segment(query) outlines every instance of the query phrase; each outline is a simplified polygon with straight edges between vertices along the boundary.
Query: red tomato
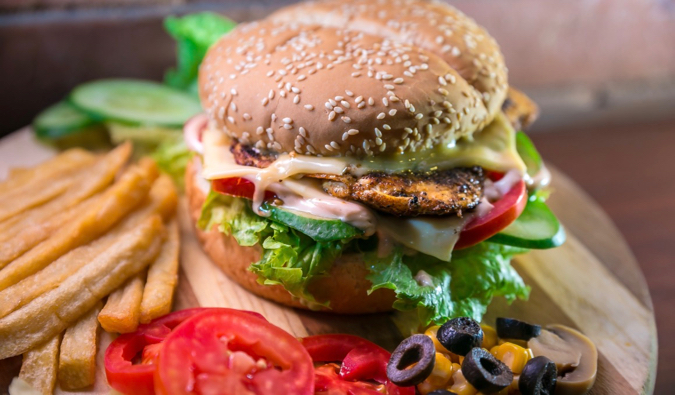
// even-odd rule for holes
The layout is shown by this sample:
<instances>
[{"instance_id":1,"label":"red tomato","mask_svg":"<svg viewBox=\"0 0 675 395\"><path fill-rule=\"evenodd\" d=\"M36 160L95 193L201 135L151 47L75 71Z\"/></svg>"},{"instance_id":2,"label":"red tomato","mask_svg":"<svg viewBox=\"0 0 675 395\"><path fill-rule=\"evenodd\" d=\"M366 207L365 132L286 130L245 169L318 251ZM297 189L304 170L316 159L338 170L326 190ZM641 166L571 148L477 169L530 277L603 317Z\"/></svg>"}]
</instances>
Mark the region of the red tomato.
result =
<instances>
[{"instance_id":1,"label":"red tomato","mask_svg":"<svg viewBox=\"0 0 675 395\"><path fill-rule=\"evenodd\" d=\"M233 177L231 178L212 180L212 186L213 190L219 193L227 195L249 199L252 199L255 191L255 184L245 178ZM273 200L277 195L270 191L265 191L264 200Z\"/></svg>"},{"instance_id":2,"label":"red tomato","mask_svg":"<svg viewBox=\"0 0 675 395\"><path fill-rule=\"evenodd\" d=\"M496 234L517 219L524 209L527 203L527 192L525 182L521 180L517 183L499 200L493 204L493 209L486 216L474 219L467 223L460 235L460 237L455 246L456 250L463 249L474 245Z\"/></svg>"},{"instance_id":3,"label":"red tomato","mask_svg":"<svg viewBox=\"0 0 675 395\"><path fill-rule=\"evenodd\" d=\"M106 349L104 361L106 376L111 387L124 394L145 395L154 395L154 374L155 368L154 363L161 349L161 343L171 332L177 326L188 318L213 309L203 308L196 308L177 311L155 320L148 324L141 325L136 332L120 335ZM263 319L260 314L251 312L244 313Z\"/></svg>"},{"instance_id":4,"label":"red tomato","mask_svg":"<svg viewBox=\"0 0 675 395\"><path fill-rule=\"evenodd\" d=\"M382 394L381 388L386 388L386 395L414 395L415 391L414 387L399 387L389 382L386 376L386 367L390 357L390 353L377 345L365 339L350 335L332 334L306 337L301 340L314 362L341 362L340 366L333 363L329 363L320 367L315 370L315 386L317 392L326 391L332 394L358 395L374 394Z\"/></svg>"},{"instance_id":5,"label":"red tomato","mask_svg":"<svg viewBox=\"0 0 675 395\"><path fill-rule=\"evenodd\" d=\"M178 327L166 338L158 359L155 374L155 388L157 393L167 395L198 394L246 395L251 394L286 394L309 395L314 394L313 365L311 358L300 342L291 335L266 321L235 310L212 310L195 316Z\"/></svg>"}]
</instances>

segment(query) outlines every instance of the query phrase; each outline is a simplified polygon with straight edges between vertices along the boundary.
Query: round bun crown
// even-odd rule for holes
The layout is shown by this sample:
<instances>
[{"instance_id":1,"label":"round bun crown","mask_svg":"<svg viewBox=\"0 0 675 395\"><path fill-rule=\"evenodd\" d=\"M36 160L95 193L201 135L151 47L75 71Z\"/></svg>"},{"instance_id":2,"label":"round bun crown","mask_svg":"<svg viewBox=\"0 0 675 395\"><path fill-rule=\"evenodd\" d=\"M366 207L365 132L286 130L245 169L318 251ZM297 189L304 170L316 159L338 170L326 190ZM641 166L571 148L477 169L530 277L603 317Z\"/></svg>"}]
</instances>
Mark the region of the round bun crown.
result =
<instances>
[{"instance_id":1,"label":"round bun crown","mask_svg":"<svg viewBox=\"0 0 675 395\"><path fill-rule=\"evenodd\" d=\"M200 94L204 108L218 127L240 141L263 150L327 156L353 155L358 156L413 152L433 147L480 130L492 120L501 107L507 92L507 72L502 55L495 40L471 19L447 4L417 0L328 0L294 5L278 11L262 21L241 25L213 46L202 63L199 76Z\"/></svg>"}]
</instances>

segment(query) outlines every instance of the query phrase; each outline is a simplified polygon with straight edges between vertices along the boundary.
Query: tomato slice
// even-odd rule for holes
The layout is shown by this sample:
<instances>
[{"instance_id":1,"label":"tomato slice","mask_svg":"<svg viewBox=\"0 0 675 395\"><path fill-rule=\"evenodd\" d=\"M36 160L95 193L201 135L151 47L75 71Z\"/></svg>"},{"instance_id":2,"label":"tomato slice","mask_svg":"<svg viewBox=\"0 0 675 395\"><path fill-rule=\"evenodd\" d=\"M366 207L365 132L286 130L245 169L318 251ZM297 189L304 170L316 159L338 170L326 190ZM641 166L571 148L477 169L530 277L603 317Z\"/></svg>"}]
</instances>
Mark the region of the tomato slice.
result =
<instances>
[{"instance_id":1,"label":"tomato slice","mask_svg":"<svg viewBox=\"0 0 675 395\"><path fill-rule=\"evenodd\" d=\"M187 319L201 313L215 309L203 308L194 308L177 311L159 318L150 323L139 326L138 330L132 333L120 335L106 349L104 361L107 380L112 388L125 394L144 395L155 395L154 384L155 361L161 349L161 344L174 328ZM244 312L260 319L264 319L260 314L253 312ZM136 360L141 355L140 363Z\"/></svg>"},{"instance_id":2,"label":"tomato slice","mask_svg":"<svg viewBox=\"0 0 675 395\"><path fill-rule=\"evenodd\" d=\"M485 217L475 218L466 224L455 246L456 250L467 248L487 239L501 231L517 219L524 209L527 203L527 192L525 182L521 179L499 200L493 204L492 210Z\"/></svg>"},{"instance_id":3,"label":"tomato slice","mask_svg":"<svg viewBox=\"0 0 675 395\"><path fill-rule=\"evenodd\" d=\"M414 395L415 391L414 387L399 387L389 382L386 376L386 367L391 355L388 351L365 339L352 335L330 334L306 337L301 340L314 362L328 362L328 364L318 367L315 371L315 386L317 392L326 391L332 394L358 395L375 394L382 394L382 388L386 389L386 394L393 395ZM334 364L341 361L341 365Z\"/></svg>"},{"instance_id":4,"label":"tomato slice","mask_svg":"<svg viewBox=\"0 0 675 395\"><path fill-rule=\"evenodd\" d=\"M167 395L200 394L244 395L251 394L286 394L309 395L314 394L313 365L311 358L300 342L288 333L264 320L239 311L220 309L196 315L179 326L166 338L158 359L155 374L155 389L157 393Z\"/></svg>"},{"instance_id":5,"label":"tomato slice","mask_svg":"<svg viewBox=\"0 0 675 395\"><path fill-rule=\"evenodd\" d=\"M255 192L255 184L247 179L238 177L233 177L229 178L212 180L212 189L217 192L222 194L249 199L252 200ZM272 200L276 198L276 194L270 191L265 191L264 200Z\"/></svg>"}]
</instances>

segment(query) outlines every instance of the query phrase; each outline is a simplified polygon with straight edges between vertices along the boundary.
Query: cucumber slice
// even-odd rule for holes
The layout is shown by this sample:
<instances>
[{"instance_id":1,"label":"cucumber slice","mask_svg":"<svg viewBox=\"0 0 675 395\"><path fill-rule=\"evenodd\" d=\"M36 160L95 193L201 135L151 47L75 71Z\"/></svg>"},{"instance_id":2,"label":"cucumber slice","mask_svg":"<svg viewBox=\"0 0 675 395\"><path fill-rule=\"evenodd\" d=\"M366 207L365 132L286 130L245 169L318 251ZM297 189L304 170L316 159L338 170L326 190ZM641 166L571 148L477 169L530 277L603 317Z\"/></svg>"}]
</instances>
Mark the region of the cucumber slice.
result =
<instances>
[{"instance_id":1,"label":"cucumber slice","mask_svg":"<svg viewBox=\"0 0 675 395\"><path fill-rule=\"evenodd\" d=\"M353 226L339 220L314 217L310 217L284 209L279 208L265 203L261 209L270 213L270 218L287 226L295 229L307 235L316 241L321 242L326 242L351 238L362 235L363 231Z\"/></svg>"},{"instance_id":2,"label":"cucumber slice","mask_svg":"<svg viewBox=\"0 0 675 395\"><path fill-rule=\"evenodd\" d=\"M95 81L78 86L72 92L70 96L71 103L81 110L93 116L110 121L116 121L129 124L140 125L167 126L180 127L191 117L202 111L199 100L191 95L157 83L138 80L112 79Z\"/></svg>"},{"instance_id":3,"label":"cucumber slice","mask_svg":"<svg viewBox=\"0 0 675 395\"><path fill-rule=\"evenodd\" d=\"M559 222L553 213L543 201L536 199L530 199L521 215L509 226L488 240L492 242L519 247L535 249L543 249L554 248L564 243L566 237L563 226Z\"/></svg>"},{"instance_id":4,"label":"cucumber slice","mask_svg":"<svg viewBox=\"0 0 675 395\"><path fill-rule=\"evenodd\" d=\"M58 139L74 132L82 130L94 125L98 122L85 113L77 109L67 102L60 102L49 107L40 113L34 120L32 126L38 138L51 140Z\"/></svg>"},{"instance_id":5,"label":"cucumber slice","mask_svg":"<svg viewBox=\"0 0 675 395\"><path fill-rule=\"evenodd\" d=\"M542 158L530 138L524 132L520 131L516 133L516 146L518 153L523 160L526 166L528 175L533 177L540 171L542 164Z\"/></svg>"}]
</instances>

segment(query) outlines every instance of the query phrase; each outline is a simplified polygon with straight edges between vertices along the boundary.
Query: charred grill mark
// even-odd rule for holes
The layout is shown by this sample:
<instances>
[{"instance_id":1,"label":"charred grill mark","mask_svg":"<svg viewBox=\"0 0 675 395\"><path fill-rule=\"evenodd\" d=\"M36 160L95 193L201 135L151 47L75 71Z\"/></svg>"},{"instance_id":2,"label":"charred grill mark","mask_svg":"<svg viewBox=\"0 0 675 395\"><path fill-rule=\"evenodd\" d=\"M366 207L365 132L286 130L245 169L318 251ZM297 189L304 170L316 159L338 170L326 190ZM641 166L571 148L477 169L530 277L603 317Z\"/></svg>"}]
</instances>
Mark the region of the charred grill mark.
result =
<instances>
[{"instance_id":1,"label":"charred grill mark","mask_svg":"<svg viewBox=\"0 0 675 395\"><path fill-rule=\"evenodd\" d=\"M261 168L265 168L269 166L277 159L277 155L272 153L264 153L252 146L243 145L239 142L234 142L230 149L230 150L234 157L236 163L240 165Z\"/></svg>"}]
</instances>

